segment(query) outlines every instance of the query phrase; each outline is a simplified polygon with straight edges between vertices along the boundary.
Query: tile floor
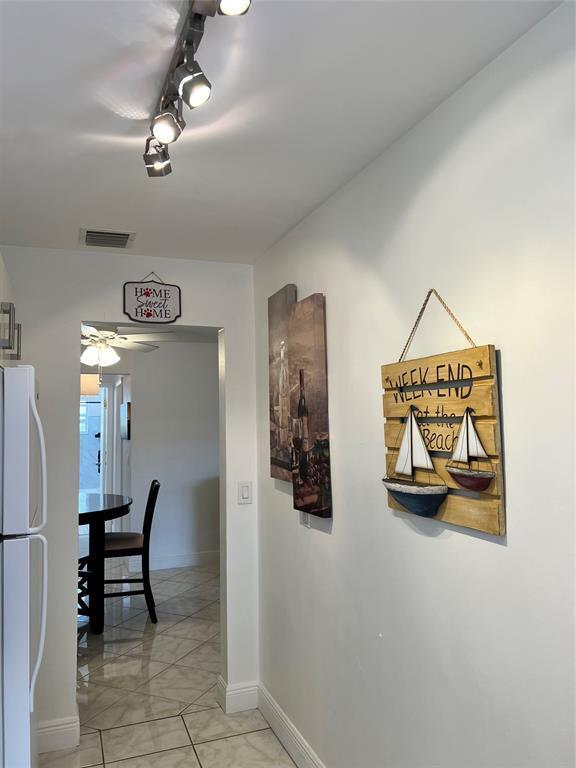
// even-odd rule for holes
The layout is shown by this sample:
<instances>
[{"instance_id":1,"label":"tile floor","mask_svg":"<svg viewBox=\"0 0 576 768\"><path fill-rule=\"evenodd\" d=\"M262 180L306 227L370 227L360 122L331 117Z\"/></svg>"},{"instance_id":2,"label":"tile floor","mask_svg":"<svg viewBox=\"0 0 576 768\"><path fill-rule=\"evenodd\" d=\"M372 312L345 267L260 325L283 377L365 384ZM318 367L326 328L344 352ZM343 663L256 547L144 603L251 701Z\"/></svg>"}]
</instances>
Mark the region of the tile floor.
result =
<instances>
[{"instance_id":1,"label":"tile floor","mask_svg":"<svg viewBox=\"0 0 576 768\"><path fill-rule=\"evenodd\" d=\"M151 580L157 606L158 622L155 626L149 620L143 596L106 600L106 628L102 636L90 635L85 624L78 624L78 674L77 693L81 725L81 742L78 749L40 755L40 768L88 768L96 765L114 768L294 768L294 764L258 710L226 716L216 702L216 679L220 668L218 574L209 568L181 568L154 572ZM127 573L127 563L118 560L107 564L107 572L121 577Z\"/></svg>"}]
</instances>

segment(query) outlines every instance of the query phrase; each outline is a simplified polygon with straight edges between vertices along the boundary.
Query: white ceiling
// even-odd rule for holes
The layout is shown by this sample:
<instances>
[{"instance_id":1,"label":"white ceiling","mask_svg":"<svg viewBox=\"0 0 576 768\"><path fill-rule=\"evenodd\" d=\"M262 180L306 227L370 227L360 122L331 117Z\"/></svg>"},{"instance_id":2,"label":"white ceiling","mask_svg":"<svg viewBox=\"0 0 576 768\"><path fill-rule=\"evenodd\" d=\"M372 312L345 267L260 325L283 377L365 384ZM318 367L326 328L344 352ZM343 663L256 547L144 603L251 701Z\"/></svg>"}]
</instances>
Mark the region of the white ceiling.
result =
<instances>
[{"instance_id":1,"label":"white ceiling","mask_svg":"<svg viewBox=\"0 0 576 768\"><path fill-rule=\"evenodd\" d=\"M208 19L198 58L213 84L213 97L203 108L186 114L188 128L171 150L174 171L168 178L148 179L141 156L151 114L168 66L183 3L175 0L123 1L78 0L0 1L0 243L78 250L80 227L111 229L137 233L131 253L252 263L297 222L559 3L555 0L368 1L360 0L256 0L246 17Z\"/></svg>"}]
</instances>

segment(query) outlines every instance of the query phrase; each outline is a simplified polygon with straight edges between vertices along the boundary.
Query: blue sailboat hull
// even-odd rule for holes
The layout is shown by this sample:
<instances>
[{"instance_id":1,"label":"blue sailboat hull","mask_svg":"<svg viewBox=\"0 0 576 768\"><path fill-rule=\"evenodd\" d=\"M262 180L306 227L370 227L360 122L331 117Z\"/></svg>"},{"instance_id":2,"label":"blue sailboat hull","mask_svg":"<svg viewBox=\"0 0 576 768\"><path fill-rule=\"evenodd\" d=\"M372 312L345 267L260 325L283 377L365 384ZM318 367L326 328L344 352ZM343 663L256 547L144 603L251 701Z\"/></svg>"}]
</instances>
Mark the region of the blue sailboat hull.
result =
<instances>
[{"instance_id":1,"label":"blue sailboat hull","mask_svg":"<svg viewBox=\"0 0 576 768\"><path fill-rule=\"evenodd\" d=\"M439 508L445 499L445 495L437 494L426 495L420 494L413 494L396 491L389 491L393 498L403 507L408 511L414 514L425 517L434 517L438 512Z\"/></svg>"},{"instance_id":2,"label":"blue sailboat hull","mask_svg":"<svg viewBox=\"0 0 576 768\"><path fill-rule=\"evenodd\" d=\"M405 482L405 481L388 478L384 478L383 482L388 491L395 500L407 511L414 514L425 517L433 517L437 514L440 507L444 501L448 492L447 485L428 485Z\"/></svg>"}]
</instances>

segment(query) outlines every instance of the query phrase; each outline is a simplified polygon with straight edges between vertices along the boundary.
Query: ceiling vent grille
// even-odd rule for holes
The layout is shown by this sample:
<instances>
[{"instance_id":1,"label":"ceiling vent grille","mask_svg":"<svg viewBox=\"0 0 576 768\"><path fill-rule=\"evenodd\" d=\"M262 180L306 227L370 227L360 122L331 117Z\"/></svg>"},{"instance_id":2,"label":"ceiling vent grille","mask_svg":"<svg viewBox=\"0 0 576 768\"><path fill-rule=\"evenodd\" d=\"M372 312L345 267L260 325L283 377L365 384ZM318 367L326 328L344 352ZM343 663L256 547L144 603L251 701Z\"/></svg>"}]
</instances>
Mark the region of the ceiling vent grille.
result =
<instances>
[{"instance_id":1,"label":"ceiling vent grille","mask_svg":"<svg viewBox=\"0 0 576 768\"><path fill-rule=\"evenodd\" d=\"M124 249L130 247L134 237L134 233L117 232L105 230L85 229L80 229L80 240L82 244L90 247L111 248L117 248Z\"/></svg>"}]
</instances>

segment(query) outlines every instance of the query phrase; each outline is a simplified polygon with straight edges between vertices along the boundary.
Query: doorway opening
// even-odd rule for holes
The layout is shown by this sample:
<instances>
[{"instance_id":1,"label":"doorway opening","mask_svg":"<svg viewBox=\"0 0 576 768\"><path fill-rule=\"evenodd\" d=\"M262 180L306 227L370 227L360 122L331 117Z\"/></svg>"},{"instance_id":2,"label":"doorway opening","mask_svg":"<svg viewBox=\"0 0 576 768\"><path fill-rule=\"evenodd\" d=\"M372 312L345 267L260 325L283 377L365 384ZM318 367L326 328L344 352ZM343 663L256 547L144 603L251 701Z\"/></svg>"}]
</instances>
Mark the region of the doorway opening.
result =
<instances>
[{"instance_id":1,"label":"doorway opening","mask_svg":"<svg viewBox=\"0 0 576 768\"><path fill-rule=\"evenodd\" d=\"M160 488L150 536L150 575L158 623L153 624L143 595L104 598L104 630L101 636L91 632L90 619L79 620L78 667L81 678L80 694L114 676L114 666L125 652L142 660L142 676L149 661L171 666L155 679L156 691L149 694L162 697L188 667L205 671L206 690L198 691L191 684L190 694L199 699L215 686L218 674L223 672L220 653L220 455L221 381L219 329L178 326L145 327L91 321L90 326L119 342L115 348L120 359L100 373L97 392L80 396L80 493L117 493L131 498L130 513L106 523L106 534L142 533L147 495L152 480L159 480ZM142 565L140 556L105 557L105 579L139 578ZM112 586L105 592L141 589L139 585ZM89 553L89 538L87 529L79 554ZM85 724L95 728L110 727L105 720ZM161 633L162 643L147 642ZM133 662L136 678L139 662ZM110 710L110 719L120 714ZM138 644L140 653L131 652Z\"/></svg>"}]
</instances>

